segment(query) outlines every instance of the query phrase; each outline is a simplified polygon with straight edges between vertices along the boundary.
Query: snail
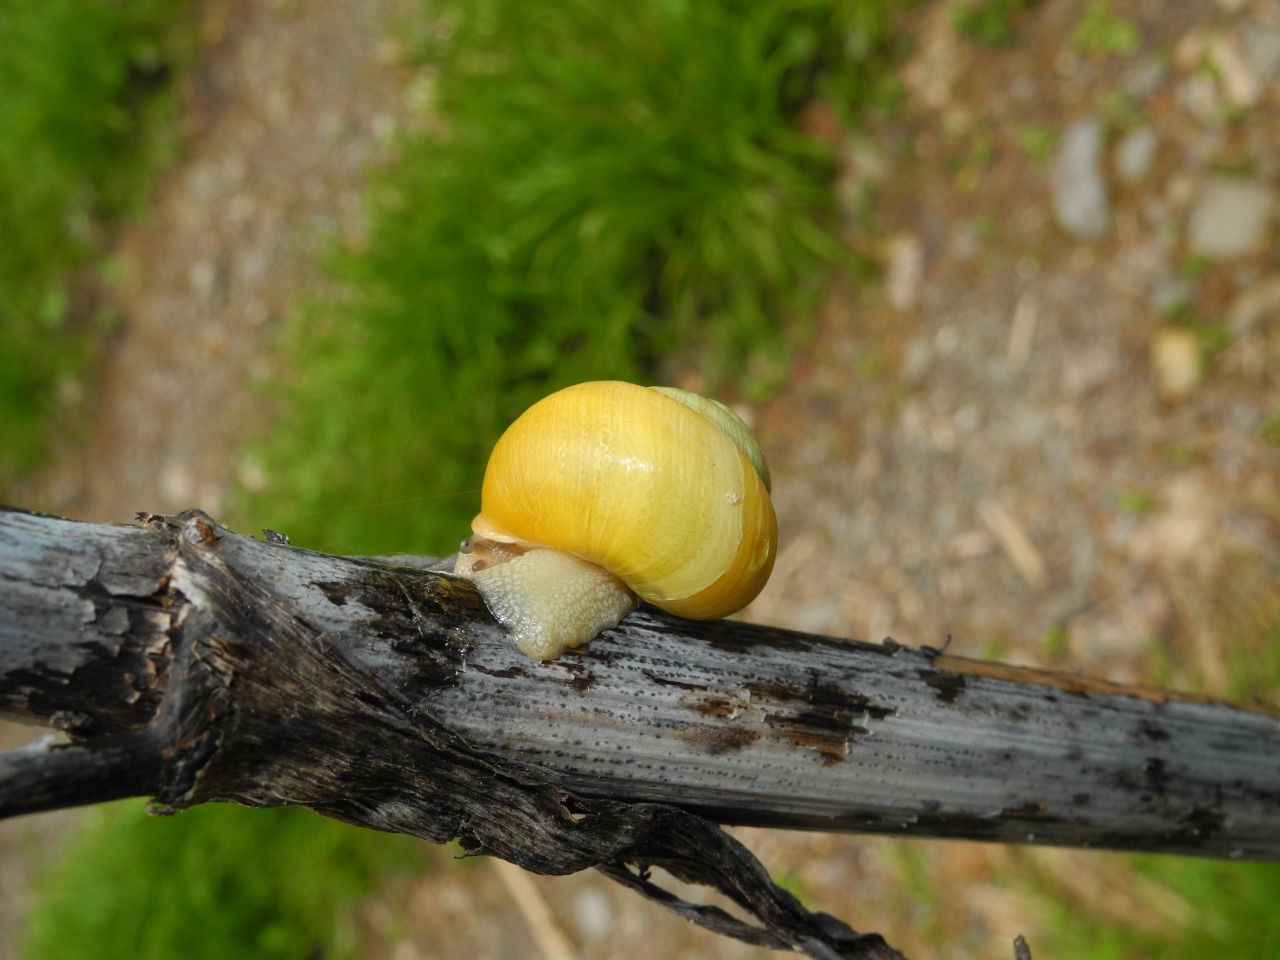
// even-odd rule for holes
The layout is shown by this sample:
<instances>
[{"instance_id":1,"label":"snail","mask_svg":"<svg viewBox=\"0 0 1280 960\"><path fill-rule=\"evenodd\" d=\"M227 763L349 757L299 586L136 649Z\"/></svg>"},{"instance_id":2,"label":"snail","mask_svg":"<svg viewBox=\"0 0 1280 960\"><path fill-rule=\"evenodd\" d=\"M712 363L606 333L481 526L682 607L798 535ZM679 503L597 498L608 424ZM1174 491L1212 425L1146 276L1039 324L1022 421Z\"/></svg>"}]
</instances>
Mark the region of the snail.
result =
<instances>
[{"instance_id":1,"label":"snail","mask_svg":"<svg viewBox=\"0 0 1280 960\"><path fill-rule=\"evenodd\" d=\"M769 473L753 436L743 421L725 405L683 390L599 380L565 388L535 403L510 426L494 447L484 475L480 512L471 523L475 536L462 542L454 573L471 578L493 616L514 635L518 649L535 659L550 660L615 626L644 599L675 616L714 620L740 610L761 591L772 569L777 539L776 519L769 497Z\"/></svg>"}]
</instances>

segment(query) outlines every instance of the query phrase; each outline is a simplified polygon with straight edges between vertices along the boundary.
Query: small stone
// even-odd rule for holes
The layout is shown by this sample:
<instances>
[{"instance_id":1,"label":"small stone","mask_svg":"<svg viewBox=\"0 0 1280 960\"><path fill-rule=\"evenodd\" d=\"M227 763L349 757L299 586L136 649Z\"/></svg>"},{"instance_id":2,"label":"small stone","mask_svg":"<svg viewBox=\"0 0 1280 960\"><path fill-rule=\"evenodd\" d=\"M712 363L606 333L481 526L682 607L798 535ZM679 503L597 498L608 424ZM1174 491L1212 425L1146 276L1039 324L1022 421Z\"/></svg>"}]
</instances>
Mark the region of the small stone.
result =
<instances>
[{"instance_id":1,"label":"small stone","mask_svg":"<svg viewBox=\"0 0 1280 960\"><path fill-rule=\"evenodd\" d=\"M1188 209L1196 198L1198 181L1190 173L1183 171L1177 171L1170 176L1166 186L1164 198L1170 207L1180 211Z\"/></svg>"},{"instance_id":2,"label":"small stone","mask_svg":"<svg viewBox=\"0 0 1280 960\"><path fill-rule=\"evenodd\" d=\"M1253 106L1258 100L1261 90L1261 84L1255 67L1239 41L1234 35L1216 37L1209 47L1209 57L1217 73L1227 101L1234 106L1245 108Z\"/></svg>"},{"instance_id":3,"label":"small stone","mask_svg":"<svg viewBox=\"0 0 1280 960\"><path fill-rule=\"evenodd\" d=\"M1189 241L1191 250L1213 259L1227 259L1250 254L1263 248L1276 203L1276 193L1264 183L1215 178L1206 184L1190 214L1189 225Z\"/></svg>"},{"instance_id":4,"label":"small stone","mask_svg":"<svg viewBox=\"0 0 1280 960\"><path fill-rule=\"evenodd\" d=\"M1142 126L1131 131L1122 138L1115 148L1115 160L1116 170L1120 178L1127 183L1136 183L1144 179L1151 169L1158 144L1158 138L1153 128L1149 126Z\"/></svg>"},{"instance_id":5,"label":"small stone","mask_svg":"<svg viewBox=\"0 0 1280 960\"><path fill-rule=\"evenodd\" d=\"M1245 50L1259 79L1265 81L1280 71L1280 29L1270 29L1252 25L1243 28L1241 39Z\"/></svg>"},{"instance_id":6,"label":"small stone","mask_svg":"<svg viewBox=\"0 0 1280 960\"><path fill-rule=\"evenodd\" d=\"M1237 296L1226 312L1226 321L1229 328L1235 336L1242 337L1250 333L1269 319L1273 321L1280 316L1280 274L1274 274L1251 285Z\"/></svg>"},{"instance_id":7,"label":"small stone","mask_svg":"<svg viewBox=\"0 0 1280 960\"><path fill-rule=\"evenodd\" d=\"M906 233L893 236L888 245L888 267L886 272L885 295L887 302L895 309L905 312L910 310L917 304L924 276L924 248L920 238Z\"/></svg>"},{"instance_id":8,"label":"small stone","mask_svg":"<svg viewBox=\"0 0 1280 960\"><path fill-rule=\"evenodd\" d=\"M1189 396L1201 382L1202 368L1199 343L1192 331L1178 327L1163 327L1156 331L1150 346L1150 359L1158 393L1165 402L1177 402Z\"/></svg>"},{"instance_id":9,"label":"small stone","mask_svg":"<svg viewBox=\"0 0 1280 960\"><path fill-rule=\"evenodd\" d=\"M1214 535L1221 528L1222 501L1214 484L1204 476L1186 472L1174 474L1157 495L1160 507L1141 519L1128 545L1130 557L1140 564L1152 563L1172 566L1193 563L1197 566L1211 566L1224 538Z\"/></svg>"},{"instance_id":10,"label":"small stone","mask_svg":"<svg viewBox=\"0 0 1280 960\"><path fill-rule=\"evenodd\" d=\"M889 166L882 150L869 138L861 136L851 136L846 142L846 148L844 152L844 161L854 175L863 181L876 182L883 180L889 171Z\"/></svg>"},{"instance_id":11,"label":"small stone","mask_svg":"<svg viewBox=\"0 0 1280 960\"><path fill-rule=\"evenodd\" d=\"M1101 159L1103 143L1102 126L1096 117L1088 117L1072 125L1063 137L1053 164L1050 181L1055 218L1065 231L1078 239L1087 240L1099 238L1107 233L1111 224L1111 213L1106 185L1101 172Z\"/></svg>"},{"instance_id":12,"label":"small stone","mask_svg":"<svg viewBox=\"0 0 1280 960\"><path fill-rule=\"evenodd\" d=\"M1200 68L1205 55L1206 39L1204 31L1198 27L1191 30L1180 38L1174 46L1173 55L1173 61L1178 70L1188 74Z\"/></svg>"},{"instance_id":13,"label":"small stone","mask_svg":"<svg viewBox=\"0 0 1280 960\"><path fill-rule=\"evenodd\" d=\"M933 352L928 339L924 337L916 337L907 344L901 370L901 375L904 382L910 385L915 385L923 382L932 364Z\"/></svg>"},{"instance_id":14,"label":"small stone","mask_svg":"<svg viewBox=\"0 0 1280 960\"><path fill-rule=\"evenodd\" d=\"M1014 77L1010 83L1009 90L1010 94L1015 101L1022 103L1027 103L1033 100L1037 93L1037 85L1035 79L1029 74L1021 73Z\"/></svg>"},{"instance_id":15,"label":"small stone","mask_svg":"<svg viewBox=\"0 0 1280 960\"><path fill-rule=\"evenodd\" d=\"M1183 81L1178 87L1178 103L1191 116L1206 125L1213 125L1221 122L1223 112L1219 87L1214 77L1206 73L1196 73Z\"/></svg>"},{"instance_id":16,"label":"small stone","mask_svg":"<svg viewBox=\"0 0 1280 960\"><path fill-rule=\"evenodd\" d=\"M1169 70L1163 61L1154 58L1142 61L1125 73L1122 82L1123 90L1136 100L1144 100L1156 93L1167 82Z\"/></svg>"},{"instance_id":17,"label":"small stone","mask_svg":"<svg viewBox=\"0 0 1280 960\"><path fill-rule=\"evenodd\" d=\"M963 261L972 260L981 251L982 239L977 225L972 221L958 221L953 224L948 238L947 253L958 260Z\"/></svg>"},{"instance_id":18,"label":"small stone","mask_svg":"<svg viewBox=\"0 0 1280 960\"><path fill-rule=\"evenodd\" d=\"M1188 278L1173 276L1165 276L1156 280L1152 287L1149 299L1151 306L1160 313L1166 313L1189 302L1193 291L1193 285Z\"/></svg>"},{"instance_id":19,"label":"small stone","mask_svg":"<svg viewBox=\"0 0 1280 960\"><path fill-rule=\"evenodd\" d=\"M1061 369L1061 381L1063 392L1070 397L1076 398L1088 395L1110 382L1115 381L1121 374L1122 361L1119 351L1113 344L1098 342L1088 345L1082 344L1063 359Z\"/></svg>"},{"instance_id":20,"label":"small stone","mask_svg":"<svg viewBox=\"0 0 1280 960\"><path fill-rule=\"evenodd\" d=\"M189 269L190 283L196 298L202 302L212 301L217 280L217 271L214 263L208 260L198 260Z\"/></svg>"},{"instance_id":21,"label":"small stone","mask_svg":"<svg viewBox=\"0 0 1280 960\"><path fill-rule=\"evenodd\" d=\"M598 940L604 938L613 930L616 921L615 912L607 896L597 888L589 887L578 892L573 902L573 913L580 935L587 940Z\"/></svg>"}]
</instances>

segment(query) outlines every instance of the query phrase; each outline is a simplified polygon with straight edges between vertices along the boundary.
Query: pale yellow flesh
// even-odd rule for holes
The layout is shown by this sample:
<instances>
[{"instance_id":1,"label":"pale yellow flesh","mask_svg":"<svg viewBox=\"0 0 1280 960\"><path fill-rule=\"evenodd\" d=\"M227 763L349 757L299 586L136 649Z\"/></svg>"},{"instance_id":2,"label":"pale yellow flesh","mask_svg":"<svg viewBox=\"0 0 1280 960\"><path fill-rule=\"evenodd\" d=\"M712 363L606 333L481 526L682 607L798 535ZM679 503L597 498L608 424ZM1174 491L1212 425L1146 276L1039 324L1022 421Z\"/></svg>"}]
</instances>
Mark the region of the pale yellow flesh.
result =
<instances>
[{"instance_id":1,"label":"pale yellow flesh","mask_svg":"<svg viewBox=\"0 0 1280 960\"><path fill-rule=\"evenodd\" d=\"M512 634L520 651L538 660L555 659L567 650L587 642L604 630L616 627L625 616L637 607L637 598L622 582L599 566L555 549L534 549L512 559L469 574L494 618Z\"/></svg>"},{"instance_id":2,"label":"pale yellow flesh","mask_svg":"<svg viewBox=\"0 0 1280 960\"><path fill-rule=\"evenodd\" d=\"M706 619L727 616L756 597L771 572L776 541L776 520L761 478L733 440L697 411L656 391L624 382L609 381L577 385L545 398L520 417L495 446L484 481L481 512L472 527L479 536L550 547L568 552L606 568L642 597L676 615Z\"/></svg>"}]
</instances>

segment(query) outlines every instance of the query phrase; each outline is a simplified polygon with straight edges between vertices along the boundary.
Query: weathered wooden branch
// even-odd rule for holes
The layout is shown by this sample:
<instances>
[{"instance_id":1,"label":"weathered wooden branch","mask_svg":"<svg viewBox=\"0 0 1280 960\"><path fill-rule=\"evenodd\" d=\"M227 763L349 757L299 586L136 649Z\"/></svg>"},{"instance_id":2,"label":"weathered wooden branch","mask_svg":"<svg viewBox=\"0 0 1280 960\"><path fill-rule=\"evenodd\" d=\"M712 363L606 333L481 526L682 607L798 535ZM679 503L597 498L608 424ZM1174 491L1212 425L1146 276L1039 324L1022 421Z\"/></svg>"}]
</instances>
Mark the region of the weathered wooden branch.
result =
<instances>
[{"instance_id":1,"label":"weathered wooden branch","mask_svg":"<svg viewBox=\"0 0 1280 960\"><path fill-rule=\"evenodd\" d=\"M882 940L801 908L714 822L1138 850L1265 860L1280 860L1280 725L1275 714L1091 680L963 660L892 643L872 645L727 622L695 624L645 609L581 650L544 664L518 654L467 583L410 561L334 557L234 534L196 510L136 527L93 525L3 510L0 526L0 715L65 731L72 741L0 753L0 817L142 794L164 811L220 799L256 806L297 804L356 824L464 845L548 874L594 867L705 925L762 945L834 957L896 957ZM675 900L647 876L651 864L724 891L760 925Z\"/></svg>"}]
</instances>

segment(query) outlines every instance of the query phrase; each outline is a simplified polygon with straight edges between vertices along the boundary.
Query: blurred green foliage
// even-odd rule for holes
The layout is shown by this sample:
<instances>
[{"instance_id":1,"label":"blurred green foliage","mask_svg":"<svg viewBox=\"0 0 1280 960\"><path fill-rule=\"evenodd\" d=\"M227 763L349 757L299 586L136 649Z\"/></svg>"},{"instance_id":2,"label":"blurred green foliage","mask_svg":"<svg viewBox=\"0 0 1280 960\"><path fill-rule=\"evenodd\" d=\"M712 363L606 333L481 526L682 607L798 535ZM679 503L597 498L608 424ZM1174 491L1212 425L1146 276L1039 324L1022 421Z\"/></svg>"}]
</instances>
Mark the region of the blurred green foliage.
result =
<instances>
[{"instance_id":1,"label":"blurred green foliage","mask_svg":"<svg viewBox=\"0 0 1280 960\"><path fill-rule=\"evenodd\" d=\"M98 960L105 956L158 960L225 960L234 956L264 960L304 960L321 956L334 960L358 955L354 908L388 872L421 869L424 845L416 839L353 828L298 809L253 810L222 804L205 805L168 818L147 817L140 801L127 801L94 811L94 818L55 865L41 878L39 907L31 914L24 945L24 960Z\"/></svg>"},{"instance_id":2,"label":"blurred green foliage","mask_svg":"<svg viewBox=\"0 0 1280 960\"><path fill-rule=\"evenodd\" d=\"M763 390L786 371L787 332L808 313L830 267L844 257L831 190L833 145L798 132L797 113L820 98L851 120L880 94L890 42L887 0L645 0L622 6L579 0L439 0L417 23L412 55L431 92L420 128L399 143L397 162L372 183L368 243L332 258L345 295L301 310L285 340L290 371L277 385L286 413L263 456L269 482L244 508L308 546L349 551L448 551L469 526L486 453L500 429L532 400L567 382L600 377L657 378L663 358L698 356L710 381L733 375ZM169 106L168 82L186 47L166 25L185 0L0 2L0 235L16 238L0 248L0 471L28 462L58 382L85 354L64 279L91 259L103 222L130 211L167 141L152 126ZM383 872L417 865L417 842L353 829L300 811L203 807L161 821L143 817L135 803L107 810L45 878L26 942L27 960L118 954L145 957L341 957L356 952L351 909ZM1062 910L1058 952L1078 956L1261 956L1276 943L1280 876L1276 867L1134 857L1134 874L1194 904L1189 920L1160 929L1089 921ZM957 12L959 28L983 42L1006 42L1026 0L976 0ZM918 901L930 909L939 893L920 869L903 869Z\"/></svg>"},{"instance_id":3,"label":"blurred green foliage","mask_svg":"<svg viewBox=\"0 0 1280 960\"><path fill-rule=\"evenodd\" d=\"M1049 893L1047 900L1054 934L1051 942L1042 945L1051 955L1099 960L1214 960L1218 958L1275 958L1280 951L1280 864L1234 863L1149 855L1130 856L1128 875L1096 877L1100 889L1121 882L1125 889L1116 891L1116 899L1127 905L1123 917L1098 915L1096 909L1072 901L1051 878L1042 878Z\"/></svg>"},{"instance_id":4,"label":"blurred green foliage","mask_svg":"<svg viewBox=\"0 0 1280 960\"><path fill-rule=\"evenodd\" d=\"M1015 38L1016 22L1021 13L1032 6L1032 0L970 0L955 7L953 11L953 23L959 31L973 41L987 46L996 47L1008 45Z\"/></svg>"},{"instance_id":5,"label":"blurred green foliage","mask_svg":"<svg viewBox=\"0 0 1280 960\"><path fill-rule=\"evenodd\" d=\"M102 318L78 302L71 272L92 265L106 225L136 208L151 174L174 140L157 134L173 103L171 80L189 54L193 32L188 0L131 0L117 3L98 0L0 0L0 251L0 436L0 484L40 457L50 414L56 409L58 380L76 373L93 348Z\"/></svg>"},{"instance_id":6,"label":"blurred green foliage","mask_svg":"<svg viewBox=\"0 0 1280 960\"><path fill-rule=\"evenodd\" d=\"M1141 36L1135 24L1116 13L1107 0L1094 0L1088 6L1071 38L1071 45L1076 51L1088 55L1128 55L1136 51L1141 43Z\"/></svg>"},{"instance_id":7,"label":"blurred green foliage","mask_svg":"<svg viewBox=\"0 0 1280 960\"><path fill-rule=\"evenodd\" d=\"M696 355L712 384L731 372L761 390L786 372L788 332L810 313L831 266L844 258L832 189L835 145L798 131L796 113L817 97L855 114L884 72L889 35L887 0L647 0L618 6L590 0L524 0L520 3L443 1L422 22L411 51L431 90L422 129L404 139L393 167L373 185L368 245L334 259L348 294L342 302L311 306L294 326L286 349L295 369L283 390L291 414L270 441L267 490L252 499L249 511L308 546L346 552L448 552L468 530L487 453L500 430L535 399L570 382L601 378L657 379L663 357Z\"/></svg>"}]
</instances>

